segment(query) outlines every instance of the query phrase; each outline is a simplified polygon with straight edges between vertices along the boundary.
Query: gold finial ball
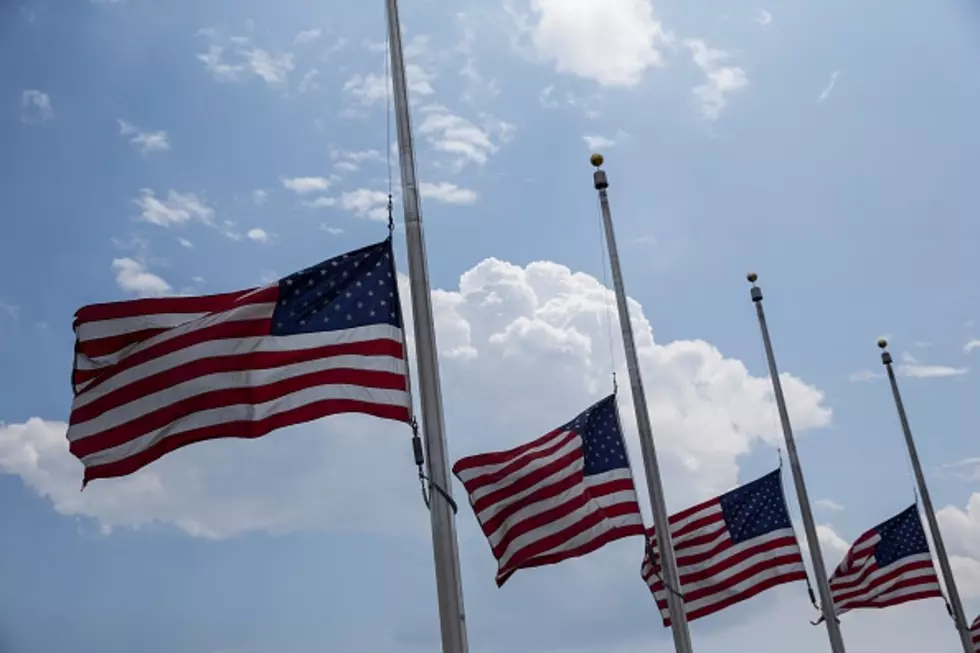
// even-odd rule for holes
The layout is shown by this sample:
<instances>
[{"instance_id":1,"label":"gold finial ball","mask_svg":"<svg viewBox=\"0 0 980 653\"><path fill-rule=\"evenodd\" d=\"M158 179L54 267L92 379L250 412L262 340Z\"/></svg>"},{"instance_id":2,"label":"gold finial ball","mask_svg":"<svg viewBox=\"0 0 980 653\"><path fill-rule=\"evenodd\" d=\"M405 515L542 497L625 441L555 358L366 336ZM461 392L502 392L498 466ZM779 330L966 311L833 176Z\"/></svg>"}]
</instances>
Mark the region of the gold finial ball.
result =
<instances>
[{"instance_id":1,"label":"gold finial ball","mask_svg":"<svg viewBox=\"0 0 980 653\"><path fill-rule=\"evenodd\" d=\"M755 283L758 279L758 275L753 272L751 272L746 275L747 280L751 283Z\"/></svg>"},{"instance_id":2,"label":"gold finial ball","mask_svg":"<svg viewBox=\"0 0 980 653\"><path fill-rule=\"evenodd\" d=\"M600 153L595 153L590 156L590 161L593 166L597 168L601 166L604 162L604 158Z\"/></svg>"},{"instance_id":3,"label":"gold finial ball","mask_svg":"<svg viewBox=\"0 0 980 653\"><path fill-rule=\"evenodd\" d=\"M878 347L882 349L886 348L888 344L886 339L882 338L877 341L877 343Z\"/></svg>"}]
</instances>

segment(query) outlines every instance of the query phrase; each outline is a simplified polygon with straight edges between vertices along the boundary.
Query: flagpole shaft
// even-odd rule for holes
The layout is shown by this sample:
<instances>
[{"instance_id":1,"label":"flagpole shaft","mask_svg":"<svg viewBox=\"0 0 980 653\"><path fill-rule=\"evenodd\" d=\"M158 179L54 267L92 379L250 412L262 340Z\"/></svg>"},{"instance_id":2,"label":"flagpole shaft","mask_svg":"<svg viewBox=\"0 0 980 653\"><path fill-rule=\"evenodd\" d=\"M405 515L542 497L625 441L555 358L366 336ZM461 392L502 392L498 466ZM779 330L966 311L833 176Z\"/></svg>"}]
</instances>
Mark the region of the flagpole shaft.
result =
<instances>
[{"instance_id":1,"label":"flagpole shaft","mask_svg":"<svg viewBox=\"0 0 980 653\"><path fill-rule=\"evenodd\" d=\"M431 483L450 493L451 487L432 305L418 190L405 67L397 0L386 0L393 91L405 225L411 299L412 303L423 439L425 443L428 476ZM461 576L454 514L450 502L438 492L432 492L430 513L443 653L467 653L468 649L462 594Z\"/></svg>"},{"instance_id":2,"label":"flagpole shaft","mask_svg":"<svg viewBox=\"0 0 980 653\"><path fill-rule=\"evenodd\" d=\"M936 553L944 580L956 627L965 653L973 653L974 649L971 635L963 606L958 592L946 549L940 530L911 431L893 367L891 354L884 350L887 345L886 340L880 340L878 344L883 350L881 356L886 369L916 482L919 494L929 527Z\"/></svg>"},{"instance_id":3,"label":"flagpole shaft","mask_svg":"<svg viewBox=\"0 0 980 653\"><path fill-rule=\"evenodd\" d=\"M764 345L770 375L795 487L799 503L821 605L821 609L833 653L845 653L845 648L839 624L836 618L827 575L809 499L781 384L762 302L762 290L755 284L756 276L750 273L749 279L753 284L751 291L751 298L755 305Z\"/></svg>"},{"instance_id":4,"label":"flagpole shaft","mask_svg":"<svg viewBox=\"0 0 980 653\"><path fill-rule=\"evenodd\" d=\"M652 511L668 606L676 653L694 653L682 599L670 590L681 591L669 528L668 516L643 383L641 377L635 343L607 194L608 183L604 171L597 169L594 175L594 185L599 194L604 230L607 243L630 383ZM601 165L601 156L594 154L593 165Z\"/></svg>"}]
</instances>

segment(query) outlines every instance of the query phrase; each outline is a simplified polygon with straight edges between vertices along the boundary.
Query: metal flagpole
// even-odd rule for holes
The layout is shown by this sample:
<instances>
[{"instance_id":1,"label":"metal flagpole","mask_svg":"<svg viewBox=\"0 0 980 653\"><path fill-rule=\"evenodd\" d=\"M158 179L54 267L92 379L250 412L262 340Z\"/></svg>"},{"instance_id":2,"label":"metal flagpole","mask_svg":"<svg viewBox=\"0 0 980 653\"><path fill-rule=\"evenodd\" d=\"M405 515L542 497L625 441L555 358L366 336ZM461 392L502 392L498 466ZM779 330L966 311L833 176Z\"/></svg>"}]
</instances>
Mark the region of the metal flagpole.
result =
<instances>
[{"instance_id":1,"label":"metal flagpole","mask_svg":"<svg viewBox=\"0 0 980 653\"><path fill-rule=\"evenodd\" d=\"M756 285L757 275L751 272L746 278L752 283L751 298L755 304L761 331L771 379L787 450L808 544L821 605L823 619L826 625L833 653L844 653L845 649L839 624L836 618L827 575L801 467L783 392L775 360L762 302L763 298L761 289Z\"/></svg>"},{"instance_id":2,"label":"metal flagpole","mask_svg":"<svg viewBox=\"0 0 980 653\"><path fill-rule=\"evenodd\" d=\"M917 485L919 494L926 516L936 553L943 576L956 627L965 653L973 653L974 649L969 627L951 568L947 552L944 544L911 432L893 368L891 355L886 349L888 342L882 338L877 344L882 350L881 358L886 369Z\"/></svg>"},{"instance_id":3,"label":"metal flagpole","mask_svg":"<svg viewBox=\"0 0 980 653\"><path fill-rule=\"evenodd\" d=\"M423 432L430 484L447 492L447 497L438 491L431 494L430 512L443 653L467 653L468 649L462 594L461 576L454 514L451 502L451 487L430 287L421 217L401 32L398 13L397 0L386 0L394 106L395 110L410 282Z\"/></svg>"},{"instance_id":4,"label":"metal flagpole","mask_svg":"<svg viewBox=\"0 0 980 653\"><path fill-rule=\"evenodd\" d=\"M591 162L597 169L594 174L594 186L598 192L617 302L619 320L622 332L626 359L652 511L665 591L676 653L692 653L693 649L682 598L679 596L680 586L669 528L668 517L643 384L641 378L635 344L607 194L608 183L605 172L599 169L604 160L601 154L592 154Z\"/></svg>"}]
</instances>

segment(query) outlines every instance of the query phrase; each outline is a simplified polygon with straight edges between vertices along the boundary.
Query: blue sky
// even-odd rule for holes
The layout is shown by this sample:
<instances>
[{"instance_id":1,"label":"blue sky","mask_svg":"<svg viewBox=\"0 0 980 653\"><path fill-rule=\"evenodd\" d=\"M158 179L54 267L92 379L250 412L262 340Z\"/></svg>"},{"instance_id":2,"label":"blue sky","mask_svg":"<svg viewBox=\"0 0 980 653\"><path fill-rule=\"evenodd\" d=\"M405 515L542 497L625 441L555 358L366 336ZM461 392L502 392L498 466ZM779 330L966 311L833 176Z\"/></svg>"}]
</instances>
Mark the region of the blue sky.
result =
<instances>
[{"instance_id":1,"label":"blue sky","mask_svg":"<svg viewBox=\"0 0 980 653\"><path fill-rule=\"evenodd\" d=\"M610 389L606 282L588 154L604 152L625 277L634 306L644 372L670 509L680 509L773 469L780 433L744 272L758 271L810 490L830 566L862 531L907 507L914 500L905 451L874 341L887 333L898 364L909 413L970 617L980 612L980 446L977 439L978 275L980 133L973 127L980 96L980 14L970 3L788 4L735 0L722 6L665 0L517 0L445 4L418 0L402 5L424 212L452 458L524 442L567 420ZM256 285L384 236L383 205L388 186L383 5L245 1L17 0L0 7L0 194L4 199L0 295L0 652L31 653L72 648L83 653L305 653L311 651L432 651L439 645L430 541L404 428L353 415L289 429L259 441L206 443L176 453L128 478L96 482L80 494L81 466L66 451L73 312L86 303L161 293L217 292ZM493 585L494 562L470 510L458 518L471 651L672 651L638 571L643 552L629 539L559 567L520 572L500 591ZM827 650L801 586L788 586L691 625L697 650ZM848 651L955 650L956 640L940 601L843 617ZM619 399L634 456L639 454L627 391ZM759 649L760 628L771 638L771 648ZM613 360L625 380L618 339ZM395 242L405 272L401 231Z\"/></svg>"}]
</instances>

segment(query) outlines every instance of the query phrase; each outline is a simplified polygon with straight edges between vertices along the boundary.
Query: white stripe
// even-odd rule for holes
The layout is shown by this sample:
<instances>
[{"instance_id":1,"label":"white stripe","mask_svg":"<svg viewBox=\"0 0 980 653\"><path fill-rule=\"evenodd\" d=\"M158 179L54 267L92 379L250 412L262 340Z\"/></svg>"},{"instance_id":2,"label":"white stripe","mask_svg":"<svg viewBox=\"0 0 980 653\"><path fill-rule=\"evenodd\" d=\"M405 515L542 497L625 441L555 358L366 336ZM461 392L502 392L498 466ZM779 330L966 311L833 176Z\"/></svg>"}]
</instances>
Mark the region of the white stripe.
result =
<instances>
[{"instance_id":1,"label":"white stripe","mask_svg":"<svg viewBox=\"0 0 980 653\"><path fill-rule=\"evenodd\" d=\"M839 602L844 606L857 601L866 601L891 590L897 584L907 579L916 578L937 577L932 565L931 555L927 553L903 558L894 565L890 565L882 569L878 569L871 573L864 581L857 585L844 587L831 587L831 593L835 604ZM919 562L927 562L931 565L925 568L915 569L906 569L907 566ZM886 581L882 581L881 579L896 571L896 568L901 569L901 573Z\"/></svg>"},{"instance_id":2,"label":"white stripe","mask_svg":"<svg viewBox=\"0 0 980 653\"><path fill-rule=\"evenodd\" d=\"M82 342L142 331L147 329L170 328L181 325L207 315L208 313L200 312L196 313L172 313L148 314L87 322L79 325L77 331L77 339Z\"/></svg>"},{"instance_id":3,"label":"white stripe","mask_svg":"<svg viewBox=\"0 0 980 653\"><path fill-rule=\"evenodd\" d=\"M95 452L81 459L86 467L116 462L136 454L173 435L199 428L230 422L246 420L255 421L311 403L329 399L346 399L384 405L410 407L410 396L404 391L371 389L355 386L334 384L307 388L266 403L258 404L243 404L196 412L171 424L116 447Z\"/></svg>"},{"instance_id":4,"label":"white stripe","mask_svg":"<svg viewBox=\"0 0 980 653\"><path fill-rule=\"evenodd\" d=\"M883 568L877 568L860 582L855 583L864 573L867 569L876 566L876 559L870 556L862 561L862 566L850 574L832 579L830 585L832 594L846 593L866 589L875 583L877 579L894 572L895 570L905 568L909 563L929 561L931 569L931 554L925 553L903 558Z\"/></svg>"},{"instance_id":5,"label":"white stripe","mask_svg":"<svg viewBox=\"0 0 980 653\"><path fill-rule=\"evenodd\" d=\"M530 461L497 482L482 486L471 493L471 501L475 503L484 497L501 489L511 487L529 476L538 474L541 469L559 459L582 449L582 442L580 436L574 436L563 446L546 457ZM549 479L555 479L568 475L567 468L574 466L580 471L583 467L583 459L580 454L573 464L561 468L552 473ZM534 491L532 487L516 494L507 496L503 501L509 504L524 497ZM544 479L533 486L538 487L546 483L548 479Z\"/></svg>"},{"instance_id":6,"label":"white stripe","mask_svg":"<svg viewBox=\"0 0 980 653\"><path fill-rule=\"evenodd\" d=\"M125 424L133 420L184 400L218 391L246 389L256 389L288 379L331 369L344 368L372 370L406 375L406 368L404 360L390 357L373 357L349 356L340 361L335 357L323 358L266 369L253 369L204 375L167 387L124 404L118 405L89 420L73 424L69 432L69 441L80 440Z\"/></svg>"},{"instance_id":7,"label":"white stripe","mask_svg":"<svg viewBox=\"0 0 980 653\"><path fill-rule=\"evenodd\" d=\"M689 614L694 611L709 607L729 599L735 598L745 593L761 583L768 580L805 570L804 565L797 563L791 563L767 568L759 573L735 584L724 590L702 598L692 601L685 600L685 614ZM657 592L657 601L666 601L666 595L662 592ZM669 618L668 610L660 609L663 618ZM682 594L689 591L687 587L682 587Z\"/></svg>"},{"instance_id":8,"label":"white stripe","mask_svg":"<svg viewBox=\"0 0 980 653\"><path fill-rule=\"evenodd\" d=\"M672 516L669 520L672 538L676 538L678 533L693 522L709 517L713 517L722 513L720 502L716 498L702 506L703 507L692 514L682 519L675 521ZM693 530L691 534L698 534L702 532L701 528Z\"/></svg>"},{"instance_id":9,"label":"white stripe","mask_svg":"<svg viewBox=\"0 0 980 653\"><path fill-rule=\"evenodd\" d=\"M584 467L584 461L583 457L577 457L572 463L560 468L554 473L544 478L527 488L517 493L504 492L501 499L480 510L477 515L478 521L482 524L486 523L511 506L520 503L529 496L540 489L553 485L575 475L581 475ZM575 484L564 494L573 493L577 494L583 490L580 484ZM504 489L511 483L485 486L491 490ZM551 500L557 502L563 499L555 498ZM489 492L484 492L480 495L485 495Z\"/></svg>"},{"instance_id":10,"label":"white stripe","mask_svg":"<svg viewBox=\"0 0 980 653\"><path fill-rule=\"evenodd\" d=\"M919 578L920 582L916 583L915 585L892 589L865 600L871 603L880 605L893 600L909 596L930 590L941 591L940 585L935 577L929 578L918 576L909 576L908 578ZM860 600L852 599L844 602L844 607L849 606Z\"/></svg>"},{"instance_id":11,"label":"white stripe","mask_svg":"<svg viewBox=\"0 0 980 653\"><path fill-rule=\"evenodd\" d=\"M271 317L276 306L274 302L240 306L224 312L208 314L204 317L163 332L146 340L135 343L116 352L99 357L92 358L81 354L76 356L75 368L80 370L99 369L116 364L127 357L139 351L196 330L212 326L219 323L262 319Z\"/></svg>"},{"instance_id":12,"label":"white stripe","mask_svg":"<svg viewBox=\"0 0 980 653\"><path fill-rule=\"evenodd\" d=\"M570 431L563 431L554 434L536 446L512 458L504 460L503 462L484 465L461 470L458 475L459 479L465 484L475 479L496 473L500 470L519 461L530 462L534 455L553 446L567 436Z\"/></svg>"},{"instance_id":13,"label":"white stripe","mask_svg":"<svg viewBox=\"0 0 980 653\"><path fill-rule=\"evenodd\" d=\"M139 379L146 378L194 360L237 355L246 353L296 351L320 347L381 339L387 339L403 342L402 330L387 323L337 331L280 336L262 336L205 341L149 360L119 373L88 391L82 390L73 403L73 409L86 405L92 401Z\"/></svg>"}]
</instances>

